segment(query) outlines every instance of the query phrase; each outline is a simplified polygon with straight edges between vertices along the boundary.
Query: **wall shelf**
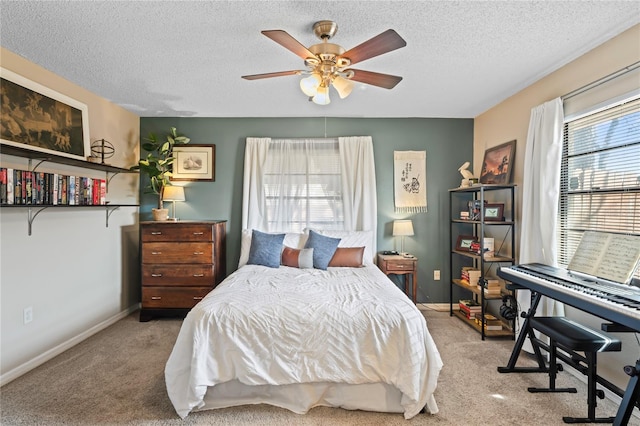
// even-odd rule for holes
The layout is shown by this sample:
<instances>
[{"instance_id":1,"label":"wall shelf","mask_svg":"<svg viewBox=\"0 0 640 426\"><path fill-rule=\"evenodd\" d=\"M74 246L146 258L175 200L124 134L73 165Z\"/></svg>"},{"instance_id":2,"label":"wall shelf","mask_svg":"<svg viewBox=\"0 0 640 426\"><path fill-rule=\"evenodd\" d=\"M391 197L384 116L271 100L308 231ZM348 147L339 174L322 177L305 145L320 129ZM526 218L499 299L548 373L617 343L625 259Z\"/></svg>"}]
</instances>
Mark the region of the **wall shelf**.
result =
<instances>
[{"instance_id":1,"label":"wall shelf","mask_svg":"<svg viewBox=\"0 0 640 426\"><path fill-rule=\"evenodd\" d=\"M137 174L137 171L105 164L90 162L53 154L41 152L2 143L0 146L0 154L20 157L29 159L28 167L28 171L34 172L42 163L48 162L93 170L104 171L106 175L105 180L107 193L110 180L116 175L122 173L130 173ZM105 209L105 214L106 228L109 223L109 218L114 211L122 207L139 207L139 204L108 204L90 205L50 204L0 204L0 209L27 209L28 235L32 236L32 228L34 219L45 209L82 209L86 210ZM38 161L34 166L33 161Z\"/></svg>"}]
</instances>

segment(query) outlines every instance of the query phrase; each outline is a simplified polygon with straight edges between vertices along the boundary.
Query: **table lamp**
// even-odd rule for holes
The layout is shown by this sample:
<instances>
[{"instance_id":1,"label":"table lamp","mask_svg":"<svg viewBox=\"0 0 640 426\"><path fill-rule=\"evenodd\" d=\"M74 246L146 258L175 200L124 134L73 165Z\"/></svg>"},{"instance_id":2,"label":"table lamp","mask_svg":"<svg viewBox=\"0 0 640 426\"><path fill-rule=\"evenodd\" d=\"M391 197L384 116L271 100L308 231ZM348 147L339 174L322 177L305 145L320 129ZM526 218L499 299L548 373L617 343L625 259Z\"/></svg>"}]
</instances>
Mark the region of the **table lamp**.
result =
<instances>
[{"instance_id":1,"label":"table lamp","mask_svg":"<svg viewBox=\"0 0 640 426\"><path fill-rule=\"evenodd\" d=\"M413 236L414 232L412 222L411 220L395 220L393 223L393 230L392 234L394 237L401 236L401 250L400 254L407 257L407 253L404 250L404 240L405 236Z\"/></svg>"},{"instance_id":2,"label":"table lamp","mask_svg":"<svg viewBox=\"0 0 640 426\"><path fill-rule=\"evenodd\" d=\"M179 219L175 215L175 201L185 201L184 187L178 186L165 186L163 192L163 201L170 201L173 203L172 212L172 217L169 218L169 220L176 221Z\"/></svg>"}]
</instances>

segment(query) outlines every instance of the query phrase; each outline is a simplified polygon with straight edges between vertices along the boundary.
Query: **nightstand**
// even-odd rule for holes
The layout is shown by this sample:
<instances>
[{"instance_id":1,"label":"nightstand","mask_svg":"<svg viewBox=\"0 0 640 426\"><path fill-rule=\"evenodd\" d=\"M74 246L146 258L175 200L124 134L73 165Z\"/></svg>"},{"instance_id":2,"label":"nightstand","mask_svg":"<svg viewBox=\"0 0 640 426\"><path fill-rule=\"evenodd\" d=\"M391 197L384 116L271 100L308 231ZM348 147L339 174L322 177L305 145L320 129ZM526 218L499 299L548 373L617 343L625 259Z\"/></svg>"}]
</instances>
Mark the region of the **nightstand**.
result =
<instances>
[{"instance_id":1,"label":"nightstand","mask_svg":"<svg viewBox=\"0 0 640 426\"><path fill-rule=\"evenodd\" d=\"M405 275L404 285L407 296L411 297L413 302L416 303L417 293L417 258L415 257L409 258L398 255L390 255L378 254L378 266L385 275L393 274L398 275ZM410 283L412 286L412 297L409 293ZM409 282L408 278L411 278L411 283Z\"/></svg>"}]
</instances>

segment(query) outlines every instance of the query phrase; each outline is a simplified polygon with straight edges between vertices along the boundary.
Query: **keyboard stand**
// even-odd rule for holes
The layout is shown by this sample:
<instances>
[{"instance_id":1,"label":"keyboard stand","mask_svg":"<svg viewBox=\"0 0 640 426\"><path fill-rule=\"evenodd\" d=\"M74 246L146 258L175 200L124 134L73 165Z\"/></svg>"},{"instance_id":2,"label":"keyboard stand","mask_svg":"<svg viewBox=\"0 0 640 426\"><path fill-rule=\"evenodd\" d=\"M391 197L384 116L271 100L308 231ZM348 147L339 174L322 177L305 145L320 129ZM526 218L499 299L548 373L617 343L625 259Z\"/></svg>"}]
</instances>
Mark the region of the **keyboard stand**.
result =
<instances>
[{"instance_id":1,"label":"keyboard stand","mask_svg":"<svg viewBox=\"0 0 640 426\"><path fill-rule=\"evenodd\" d=\"M627 425L630 419L633 409L637 405L640 398L640 358L636 363L635 367L630 365L624 367L624 370L627 375L631 376L628 383L616 416L614 422L614 426L620 426Z\"/></svg>"},{"instance_id":2,"label":"keyboard stand","mask_svg":"<svg viewBox=\"0 0 640 426\"><path fill-rule=\"evenodd\" d=\"M539 367L516 367L517 361L525 341L528 337L533 342L535 338L534 332L530 324L530 318L534 316L542 295L537 292L531 291L531 305L527 313L522 315L525 319L523 325L513 349L509 360L507 366L497 368L498 373L510 373L514 372L523 373L536 373L543 372L547 373L549 370L546 365L545 361L540 349L537 345L532 345L537 363ZM514 289L525 289L527 288L518 286ZM510 284L510 289L514 285Z\"/></svg>"}]
</instances>

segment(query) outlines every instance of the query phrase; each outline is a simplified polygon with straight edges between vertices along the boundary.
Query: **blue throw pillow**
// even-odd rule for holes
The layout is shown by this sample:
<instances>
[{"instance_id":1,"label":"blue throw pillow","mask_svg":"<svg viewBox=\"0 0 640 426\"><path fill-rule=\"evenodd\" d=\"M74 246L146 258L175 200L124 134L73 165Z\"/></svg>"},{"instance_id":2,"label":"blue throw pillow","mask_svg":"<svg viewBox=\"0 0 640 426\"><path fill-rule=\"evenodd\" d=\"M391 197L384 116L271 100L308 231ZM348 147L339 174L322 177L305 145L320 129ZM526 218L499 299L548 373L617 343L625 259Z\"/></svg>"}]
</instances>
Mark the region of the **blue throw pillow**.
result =
<instances>
[{"instance_id":1,"label":"blue throw pillow","mask_svg":"<svg viewBox=\"0 0 640 426\"><path fill-rule=\"evenodd\" d=\"M252 230L252 236L250 249L247 264L261 265L273 268L278 268L280 264L281 254L285 234L272 234L260 232L261 231Z\"/></svg>"},{"instance_id":2,"label":"blue throw pillow","mask_svg":"<svg viewBox=\"0 0 640 426\"><path fill-rule=\"evenodd\" d=\"M335 238L324 236L310 229L309 236L304 248L313 248L313 267L319 269L326 270L340 242L340 238Z\"/></svg>"}]
</instances>

